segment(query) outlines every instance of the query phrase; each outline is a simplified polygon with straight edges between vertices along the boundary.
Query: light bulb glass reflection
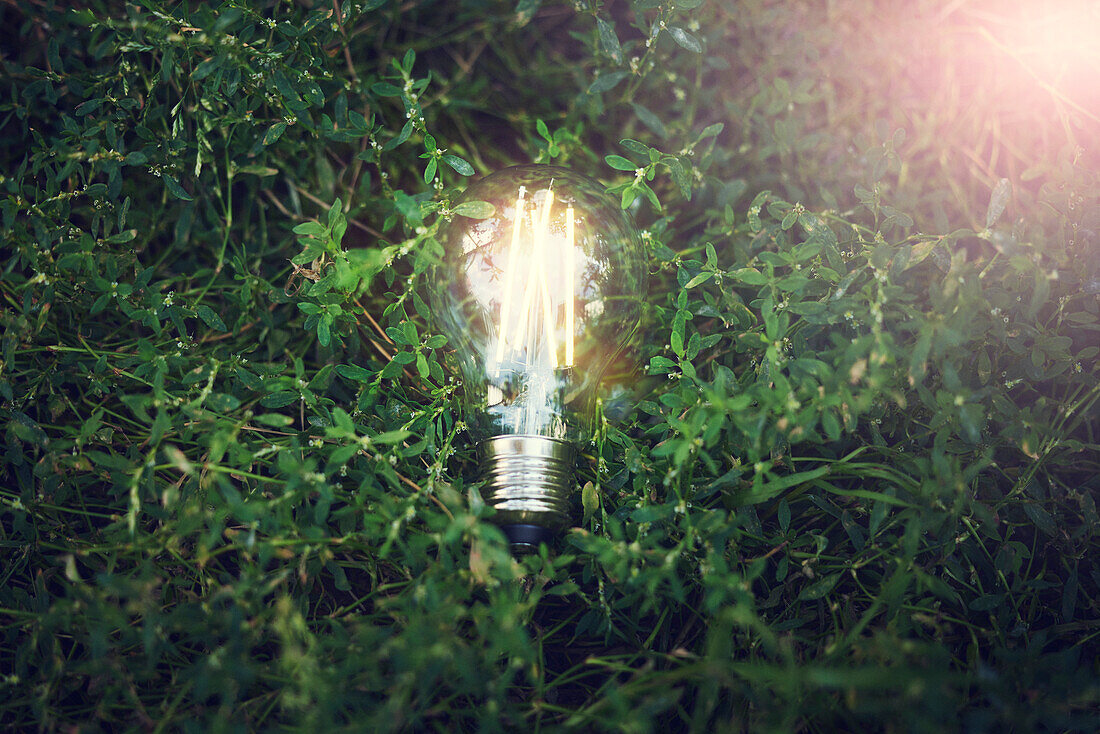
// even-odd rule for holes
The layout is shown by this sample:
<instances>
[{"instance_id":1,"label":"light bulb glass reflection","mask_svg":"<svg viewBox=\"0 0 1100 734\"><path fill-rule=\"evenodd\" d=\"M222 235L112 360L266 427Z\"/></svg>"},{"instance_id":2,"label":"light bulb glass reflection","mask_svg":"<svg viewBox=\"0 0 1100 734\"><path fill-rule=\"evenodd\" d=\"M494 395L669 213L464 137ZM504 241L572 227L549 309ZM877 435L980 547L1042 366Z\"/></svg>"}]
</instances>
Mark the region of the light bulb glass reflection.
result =
<instances>
[{"instance_id":1,"label":"light bulb glass reflection","mask_svg":"<svg viewBox=\"0 0 1100 734\"><path fill-rule=\"evenodd\" d=\"M495 519L515 542L546 536L530 528L557 529L568 523L568 498L572 491L572 462L576 444L590 437L597 387L602 373L637 328L646 288L646 261L640 237L630 219L596 182L562 167L529 165L503 169L471 185L456 204L483 200L493 206L493 215L480 219L456 215L443 234L444 258L433 277L433 311L458 356L471 429L482 447L486 483L482 494L497 511Z\"/></svg>"}]
</instances>

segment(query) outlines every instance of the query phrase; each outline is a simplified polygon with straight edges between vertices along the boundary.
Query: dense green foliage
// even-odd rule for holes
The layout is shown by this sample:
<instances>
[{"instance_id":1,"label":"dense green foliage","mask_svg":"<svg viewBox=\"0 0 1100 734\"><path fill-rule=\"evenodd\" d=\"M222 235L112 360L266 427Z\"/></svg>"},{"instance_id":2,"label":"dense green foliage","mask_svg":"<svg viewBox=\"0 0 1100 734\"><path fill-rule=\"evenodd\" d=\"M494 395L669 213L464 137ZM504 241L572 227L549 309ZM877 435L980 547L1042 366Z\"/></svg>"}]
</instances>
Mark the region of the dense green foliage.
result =
<instances>
[{"instance_id":1,"label":"dense green foliage","mask_svg":"<svg viewBox=\"0 0 1100 734\"><path fill-rule=\"evenodd\" d=\"M0 295L3 461L0 465L0 727L78 730L412 730L543 729L686 730L1089 731L1100 727L1100 533L1094 496L1099 489L1100 211L1097 92L1018 54L996 33L1028 24L962 3L613 2L349 1L55 4L48 1L0 4ZM557 162L603 180L646 230L652 292L640 337L609 378L598 435L581 453L575 527L544 554L513 559L479 498L450 359L422 298L438 230L470 176L522 161Z\"/></svg>"}]
</instances>

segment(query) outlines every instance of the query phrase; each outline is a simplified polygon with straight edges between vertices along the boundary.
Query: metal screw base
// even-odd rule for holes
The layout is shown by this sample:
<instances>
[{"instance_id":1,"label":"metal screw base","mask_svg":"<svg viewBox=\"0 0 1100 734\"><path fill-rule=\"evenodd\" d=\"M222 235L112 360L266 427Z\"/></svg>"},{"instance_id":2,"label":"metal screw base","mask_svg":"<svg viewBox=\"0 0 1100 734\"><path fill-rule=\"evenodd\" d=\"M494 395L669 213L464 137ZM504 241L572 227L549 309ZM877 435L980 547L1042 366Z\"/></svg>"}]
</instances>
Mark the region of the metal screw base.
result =
<instances>
[{"instance_id":1,"label":"metal screw base","mask_svg":"<svg viewBox=\"0 0 1100 734\"><path fill-rule=\"evenodd\" d=\"M501 526L517 551L530 550L570 523L569 498L573 490L575 451L571 444L561 440L538 436L520 436L510 435L493 437L482 442L479 447L482 458L482 470L485 481L482 491L485 502L497 510L492 521Z\"/></svg>"}]
</instances>

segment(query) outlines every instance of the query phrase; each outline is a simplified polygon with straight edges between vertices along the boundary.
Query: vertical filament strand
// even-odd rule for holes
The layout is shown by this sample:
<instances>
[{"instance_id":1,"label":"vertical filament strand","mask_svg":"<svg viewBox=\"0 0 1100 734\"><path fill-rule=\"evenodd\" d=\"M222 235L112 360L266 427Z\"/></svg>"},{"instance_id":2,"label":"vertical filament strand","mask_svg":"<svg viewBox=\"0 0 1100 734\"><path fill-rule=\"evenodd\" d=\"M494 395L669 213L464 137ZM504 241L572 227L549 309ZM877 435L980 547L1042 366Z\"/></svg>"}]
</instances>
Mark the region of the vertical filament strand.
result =
<instances>
[{"instance_id":1,"label":"vertical filament strand","mask_svg":"<svg viewBox=\"0 0 1100 734\"><path fill-rule=\"evenodd\" d=\"M510 304L514 283L514 275L517 265L516 261L519 248L520 234L525 213L525 199L526 189L521 186L516 201L512 235L505 275L505 279L496 361L499 365L503 360L507 337L507 330L510 314Z\"/></svg>"},{"instance_id":2,"label":"vertical filament strand","mask_svg":"<svg viewBox=\"0 0 1100 734\"><path fill-rule=\"evenodd\" d=\"M545 331L551 367L557 368L557 347L554 335L554 326L553 309L546 274L548 263L547 239L549 232L549 219L554 200L553 188L547 190L542 209L540 226L535 239L536 258L540 261L542 266L538 269L539 281L538 285L541 291Z\"/></svg>"},{"instance_id":3,"label":"vertical filament strand","mask_svg":"<svg viewBox=\"0 0 1100 734\"><path fill-rule=\"evenodd\" d=\"M574 210L572 206L568 206L566 212L566 232L567 232L564 275L566 283L565 314L566 324L565 366L572 366L574 362L574 262L575 233L574 224Z\"/></svg>"},{"instance_id":4,"label":"vertical filament strand","mask_svg":"<svg viewBox=\"0 0 1100 734\"><path fill-rule=\"evenodd\" d=\"M497 365L502 363L509 343L519 349L528 336L528 358L533 359L538 320L536 298L541 301L543 327L550 366L556 369L558 365L554 304L546 272L553 264L550 259L558 253L549 251L550 221L555 198L553 188L547 188L537 214L533 212L529 231L532 238L532 249L523 288L523 303L518 313L512 338L507 337L512 320L513 292L516 287L517 271L520 267L521 231L527 214L525 187L520 187L504 279L504 292L502 300L496 358ZM575 235L573 206L568 206L566 212L566 250L564 254L565 284L565 315L566 323L565 364L571 367L574 357L574 257Z\"/></svg>"}]
</instances>

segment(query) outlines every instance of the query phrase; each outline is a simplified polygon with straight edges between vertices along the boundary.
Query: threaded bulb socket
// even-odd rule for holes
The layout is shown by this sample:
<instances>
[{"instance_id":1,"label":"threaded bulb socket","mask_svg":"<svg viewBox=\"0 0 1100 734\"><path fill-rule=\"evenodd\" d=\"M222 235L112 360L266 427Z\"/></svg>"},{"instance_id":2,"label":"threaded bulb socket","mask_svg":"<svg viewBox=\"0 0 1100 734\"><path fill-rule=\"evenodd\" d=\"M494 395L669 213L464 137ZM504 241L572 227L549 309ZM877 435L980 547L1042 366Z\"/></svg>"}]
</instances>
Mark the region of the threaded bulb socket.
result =
<instances>
[{"instance_id":1,"label":"threaded bulb socket","mask_svg":"<svg viewBox=\"0 0 1100 734\"><path fill-rule=\"evenodd\" d=\"M569 500L574 488L574 472L575 450L571 444L562 440L532 435L503 435L487 439L479 445L482 477L485 482L481 490L485 502L496 510L492 521L501 527L517 552L533 551L539 542L547 541L571 522Z\"/></svg>"}]
</instances>

